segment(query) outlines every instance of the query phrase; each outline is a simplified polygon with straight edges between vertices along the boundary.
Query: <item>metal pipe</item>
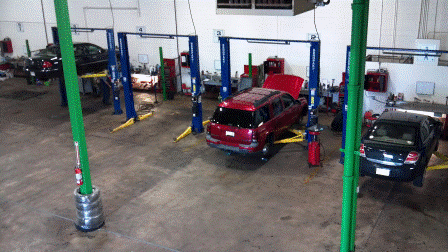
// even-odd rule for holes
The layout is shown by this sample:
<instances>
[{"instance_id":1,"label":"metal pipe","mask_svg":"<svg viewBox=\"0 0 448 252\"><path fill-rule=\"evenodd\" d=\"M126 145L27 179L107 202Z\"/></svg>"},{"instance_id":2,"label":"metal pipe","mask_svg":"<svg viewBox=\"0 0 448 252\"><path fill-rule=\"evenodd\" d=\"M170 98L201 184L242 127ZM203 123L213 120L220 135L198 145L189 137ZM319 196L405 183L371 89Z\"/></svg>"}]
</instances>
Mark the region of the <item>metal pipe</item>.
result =
<instances>
[{"instance_id":1,"label":"metal pipe","mask_svg":"<svg viewBox=\"0 0 448 252\"><path fill-rule=\"evenodd\" d=\"M174 39L174 37L190 37L190 35L184 35L166 34L153 34L149 33L133 32L120 32L121 34L132 35L137 35L142 36L140 35L147 36L147 38L163 38ZM152 36L154 37L151 37Z\"/></svg>"},{"instance_id":2,"label":"metal pipe","mask_svg":"<svg viewBox=\"0 0 448 252\"><path fill-rule=\"evenodd\" d=\"M182 70L181 57L179 49L179 38L180 37L176 37L177 54L178 61L179 75L179 82L180 82L179 86L183 85L182 84ZM175 21L175 30L176 36L178 35L178 30L177 13L176 0L174 0L173 3L174 7ZM177 92L177 87L176 90Z\"/></svg>"},{"instance_id":3,"label":"metal pipe","mask_svg":"<svg viewBox=\"0 0 448 252\"><path fill-rule=\"evenodd\" d=\"M80 163L80 167L82 171L83 183L80 187L80 193L84 195L92 193L92 188L86 142L79 91L77 74L71 33L69 16L67 0L54 0L58 29L60 36L60 46L66 90L68 94L68 100L70 119L72 128L73 140L79 143Z\"/></svg>"},{"instance_id":4,"label":"metal pipe","mask_svg":"<svg viewBox=\"0 0 448 252\"><path fill-rule=\"evenodd\" d=\"M249 63L248 61L249 66L248 64L249 70L249 77L252 78L252 55L253 54L249 53Z\"/></svg>"},{"instance_id":5,"label":"metal pipe","mask_svg":"<svg viewBox=\"0 0 448 252\"><path fill-rule=\"evenodd\" d=\"M41 0L41 4L43 19L43 21L45 33L47 45L49 44L48 37L47 29L46 24L45 12L44 9L43 0Z\"/></svg>"},{"instance_id":6,"label":"metal pipe","mask_svg":"<svg viewBox=\"0 0 448 252\"><path fill-rule=\"evenodd\" d=\"M164 65L163 52L162 47L159 47L160 63L160 72L162 84L163 92L163 100L166 101L167 99L166 86L165 69Z\"/></svg>"},{"instance_id":7,"label":"metal pipe","mask_svg":"<svg viewBox=\"0 0 448 252\"><path fill-rule=\"evenodd\" d=\"M341 237L340 252L354 251L354 228L356 221L354 213L356 209L354 205L356 201L356 193L355 189L359 181L355 181L359 175L356 170L359 169L359 156L355 156L355 151L359 148L358 132L360 124L360 111L362 104L362 97L365 63L365 57L367 33L368 11L369 0L354 0L352 7L353 11L352 18L352 30L350 62L350 69L349 82L346 88L348 89L348 102L347 119L346 132L350 132L346 136L343 184L342 216L341 229Z\"/></svg>"},{"instance_id":8,"label":"metal pipe","mask_svg":"<svg viewBox=\"0 0 448 252\"><path fill-rule=\"evenodd\" d=\"M312 40L295 40L277 39L271 39L255 38L251 38L233 37L227 37L223 36L224 38L238 40L244 40L248 41L249 39L253 44L253 41L268 42L285 42L306 43L310 43L314 41Z\"/></svg>"}]
</instances>

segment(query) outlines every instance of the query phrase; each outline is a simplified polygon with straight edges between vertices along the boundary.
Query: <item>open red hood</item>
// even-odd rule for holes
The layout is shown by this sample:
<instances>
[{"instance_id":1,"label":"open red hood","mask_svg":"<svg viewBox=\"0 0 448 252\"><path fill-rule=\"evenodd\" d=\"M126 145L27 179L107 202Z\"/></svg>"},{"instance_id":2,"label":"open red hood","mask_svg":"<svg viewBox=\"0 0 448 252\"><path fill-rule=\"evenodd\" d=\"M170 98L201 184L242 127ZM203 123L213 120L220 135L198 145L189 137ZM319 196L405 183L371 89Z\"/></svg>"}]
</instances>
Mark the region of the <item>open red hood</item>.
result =
<instances>
[{"instance_id":1,"label":"open red hood","mask_svg":"<svg viewBox=\"0 0 448 252\"><path fill-rule=\"evenodd\" d=\"M263 88L273 89L287 92L290 94L297 100L299 96L302 85L304 81L304 79L300 77L292 75L276 74L274 75L269 75L263 85Z\"/></svg>"}]
</instances>

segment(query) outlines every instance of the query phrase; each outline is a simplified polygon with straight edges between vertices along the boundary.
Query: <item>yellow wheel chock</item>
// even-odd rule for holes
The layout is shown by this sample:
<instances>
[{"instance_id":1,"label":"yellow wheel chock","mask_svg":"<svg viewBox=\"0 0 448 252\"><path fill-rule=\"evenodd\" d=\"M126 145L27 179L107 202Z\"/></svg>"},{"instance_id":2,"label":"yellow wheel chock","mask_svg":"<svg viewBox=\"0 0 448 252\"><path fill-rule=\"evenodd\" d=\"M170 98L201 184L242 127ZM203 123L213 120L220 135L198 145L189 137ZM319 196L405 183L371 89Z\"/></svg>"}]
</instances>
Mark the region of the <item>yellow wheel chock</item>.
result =
<instances>
[{"instance_id":1,"label":"yellow wheel chock","mask_svg":"<svg viewBox=\"0 0 448 252\"><path fill-rule=\"evenodd\" d=\"M175 143L189 135L192 131L191 125L190 127L189 127L180 135L176 138L175 138L173 142ZM210 124L210 120L203 121L203 126L206 126L209 122Z\"/></svg>"},{"instance_id":2,"label":"yellow wheel chock","mask_svg":"<svg viewBox=\"0 0 448 252\"><path fill-rule=\"evenodd\" d=\"M426 171L427 170L433 170L448 169L448 157L443 154L440 153L436 151L434 154L435 155L440 159L444 161L443 163L438 165L427 167Z\"/></svg>"},{"instance_id":3,"label":"yellow wheel chock","mask_svg":"<svg viewBox=\"0 0 448 252\"><path fill-rule=\"evenodd\" d=\"M297 135L295 136L290 138L279 140L274 142L274 144L289 143L293 143L300 142L304 141L305 137L304 135L304 131L301 130L289 129L289 131Z\"/></svg>"},{"instance_id":4,"label":"yellow wheel chock","mask_svg":"<svg viewBox=\"0 0 448 252\"><path fill-rule=\"evenodd\" d=\"M137 116L137 118L132 118L128 120L128 121L116 128L110 131L112 132L109 133L113 133L117 131L125 128L132 125L136 122L136 120L140 121L145 119L154 115L154 112L150 112L150 113L142 115Z\"/></svg>"}]
</instances>

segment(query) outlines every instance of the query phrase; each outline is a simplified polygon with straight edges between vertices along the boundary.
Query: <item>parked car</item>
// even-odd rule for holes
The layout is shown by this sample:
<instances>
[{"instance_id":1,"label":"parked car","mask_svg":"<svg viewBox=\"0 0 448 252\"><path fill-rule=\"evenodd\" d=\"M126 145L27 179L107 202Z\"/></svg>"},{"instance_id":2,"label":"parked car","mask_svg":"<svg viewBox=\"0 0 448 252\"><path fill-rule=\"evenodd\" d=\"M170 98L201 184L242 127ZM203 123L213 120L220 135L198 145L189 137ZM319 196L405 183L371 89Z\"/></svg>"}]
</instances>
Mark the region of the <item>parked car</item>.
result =
<instances>
[{"instance_id":1,"label":"parked car","mask_svg":"<svg viewBox=\"0 0 448 252\"><path fill-rule=\"evenodd\" d=\"M62 61L61 61L59 45L50 45L43 49L38 51L33 57L26 59L24 69L28 76L34 77L44 81L62 76ZM107 69L108 65L108 50L90 43L74 43L74 50L76 67L78 76L88 73L93 73L102 71Z\"/></svg>"},{"instance_id":2,"label":"parked car","mask_svg":"<svg viewBox=\"0 0 448 252\"><path fill-rule=\"evenodd\" d=\"M206 140L208 145L225 151L246 154L261 153L266 157L272 155L272 146L275 140L286 130L293 124L299 121L306 114L307 108L307 101L303 98L298 98L303 81L300 77L289 75L271 75L266 80L262 88L251 88L225 100L219 104L212 117L206 132Z\"/></svg>"},{"instance_id":3,"label":"parked car","mask_svg":"<svg viewBox=\"0 0 448 252\"><path fill-rule=\"evenodd\" d=\"M399 181L413 181L414 186L421 187L423 184L423 180L426 168L433 152L437 150L440 136L442 123L438 120L431 117L412 113L391 111L383 113L366 133L362 139L360 150L360 176L368 176Z\"/></svg>"}]
</instances>

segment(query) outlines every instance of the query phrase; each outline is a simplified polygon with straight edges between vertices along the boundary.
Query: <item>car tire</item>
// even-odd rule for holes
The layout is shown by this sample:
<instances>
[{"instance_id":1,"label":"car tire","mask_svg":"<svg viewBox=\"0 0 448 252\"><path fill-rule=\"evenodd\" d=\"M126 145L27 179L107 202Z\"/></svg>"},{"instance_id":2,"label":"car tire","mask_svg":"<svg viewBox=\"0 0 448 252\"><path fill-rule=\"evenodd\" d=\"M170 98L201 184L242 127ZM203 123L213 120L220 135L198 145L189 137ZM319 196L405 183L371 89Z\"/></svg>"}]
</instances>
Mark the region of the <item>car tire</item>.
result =
<instances>
[{"instance_id":1,"label":"car tire","mask_svg":"<svg viewBox=\"0 0 448 252\"><path fill-rule=\"evenodd\" d=\"M413 185L417 187L422 187L423 185L423 175L420 175L416 177L413 181Z\"/></svg>"},{"instance_id":2,"label":"car tire","mask_svg":"<svg viewBox=\"0 0 448 252\"><path fill-rule=\"evenodd\" d=\"M266 139L265 144L262 150L263 157L266 158L270 157L272 154L273 143L273 139L272 135L269 135Z\"/></svg>"}]
</instances>

